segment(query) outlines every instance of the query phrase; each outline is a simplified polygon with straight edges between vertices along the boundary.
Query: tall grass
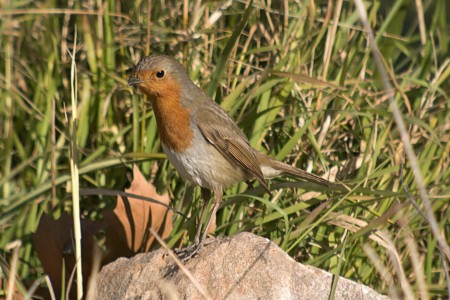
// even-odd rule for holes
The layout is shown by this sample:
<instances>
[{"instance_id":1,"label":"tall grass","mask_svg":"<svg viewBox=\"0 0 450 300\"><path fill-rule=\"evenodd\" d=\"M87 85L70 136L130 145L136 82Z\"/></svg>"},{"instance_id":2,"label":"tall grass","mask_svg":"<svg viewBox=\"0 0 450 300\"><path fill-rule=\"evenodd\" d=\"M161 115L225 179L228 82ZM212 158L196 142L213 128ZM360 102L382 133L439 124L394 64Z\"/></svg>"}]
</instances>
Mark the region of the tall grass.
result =
<instances>
[{"instance_id":1,"label":"tall grass","mask_svg":"<svg viewBox=\"0 0 450 300\"><path fill-rule=\"evenodd\" d=\"M166 53L174 56L185 64L193 80L219 102L239 124L255 148L308 170L364 189L365 193L331 194L309 189L308 185L287 180L273 180L274 197L266 196L256 183L253 190L242 183L226 191L225 201L217 216L217 233L232 235L241 231L250 231L273 240L297 260L371 286L379 291L401 297L446 298L449 288L444 267L450 257L440 253L436 237L423 214L426 209L389 104L389 97L393 97L401 112L440 233L447 243L450 235L449 193L450 175L450 48L450 6L446 1L416 0L378 1L365 3L371 27L393 90L391 96L385 89L373 56L367 33L360 21L355 4L351 1L254 1L246 17L246 2L156 1L119 2L115 1L2 1L0 9L0 232L0 247L5 267L13 258L6 248L11 241L21 240L17 277L26 284L42 277L42 269L30 239L44 213L58 217L64 211L72 212L69 148L73 139L77 140L80 187L98 187L121 190L129 183L132 162L137 162L145 175L153 177L158 190L169 190L175 208L192 215L198 214L200 193L185 184L161 153L154 115L148 102L126 86L127 72L141 57L150 53ZM97 196L81 198L81 216L86 219L99 219L101 210L114 207L114 198ZM191 236L195 233L194 222L177 215L169 245L178 245L186 228ZM71 105L71 53L76 53L78 107ZM77 131L71 133L68 119L76 109L78 113ZM5 283L10 275L3 272L1 280ZM78 31L75 52L75 27Z\"/></svg>"}]
</instances>

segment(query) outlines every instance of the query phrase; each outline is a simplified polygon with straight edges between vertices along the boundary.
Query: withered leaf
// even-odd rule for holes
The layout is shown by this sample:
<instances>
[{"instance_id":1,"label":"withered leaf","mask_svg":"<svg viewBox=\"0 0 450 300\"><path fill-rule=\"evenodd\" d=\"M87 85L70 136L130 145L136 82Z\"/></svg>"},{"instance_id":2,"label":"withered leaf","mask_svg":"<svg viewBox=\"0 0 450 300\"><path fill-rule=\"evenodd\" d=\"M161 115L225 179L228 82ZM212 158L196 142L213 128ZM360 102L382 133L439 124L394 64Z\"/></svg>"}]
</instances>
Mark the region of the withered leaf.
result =
<instances>
[{"instance_id":1,"label":"withered leaf","mask_svg":"<svg viewBox=\"0 0 450 300\"><path fill-rule=\"evenodd\" d=\"M113 226L113 232L122 234L114 238L108 235L109 229L107 229L107 241L118 237L131 253L145 252L149 250L154 239L149 230L150 226L161 235L162 238L166 238L170 233L172 229L172 211L160 204L133 198L118 196L117 205L113 213L119 222L114 221L108 222L108 226ZM126 189L125 192L147 197L168 205L170 200L167 193L160 195L156 192L156 188L144 178L138 167L134 164L133 171L133 180L129 189ZM105 222L112 217L105 215Z\"/></svg>"},{"instance_id":2,"label":"withered leaf","mask_svg":"<svg viewBox=\"0 0 450 300\"><path fill-rule=\"evenodd\" d=\"M139 252L145 252L149 250L154 239L149 230L150 226L164 238L168 236L172 229L172 211L160 204L133 198L118 196L116 208L112 211L103 211L104 221L81 220L82 238L82 263L84 283L89 282L88 277L92 270L93 254L102 252L94 237L99 231L104 230L106 239L102 255L102 266L120 257L129 257ZM56 295L60 294L63 284L67 287L68 281L75 265L75 250L73 234L73 218L65 212L57 221L46 215L41 217L37 230L33 235L33 240L35 248L44 270L49 276ZM128 193L144 196L168 205L169 197L167 193L163 195L157 194L155 187L145 179L135 164L133 170L134 178L129 189L124 190ZM70 298L76 294L73 283ZM65 282L62 282L62 275L64 271Z\"/></svg>"}]
</instances>

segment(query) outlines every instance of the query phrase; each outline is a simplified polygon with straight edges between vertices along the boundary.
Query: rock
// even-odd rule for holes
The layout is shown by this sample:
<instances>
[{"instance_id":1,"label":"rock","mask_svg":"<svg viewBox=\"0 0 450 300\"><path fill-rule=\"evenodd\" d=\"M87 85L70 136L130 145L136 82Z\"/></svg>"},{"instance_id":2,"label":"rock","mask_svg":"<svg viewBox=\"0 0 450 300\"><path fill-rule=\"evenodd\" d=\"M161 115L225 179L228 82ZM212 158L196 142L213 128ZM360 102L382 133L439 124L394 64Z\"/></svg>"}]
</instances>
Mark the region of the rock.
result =
<instances>
[{"instance_id":1,"label":"rock","mask_svg":"<svg viewBox=\"0 0 450 300\"><path fill-rule=\"evenodd\" d=\"M278 247L267 239L248 233L242 233L230 238L216 240L199 251L198 256L192 258L185 263L185 267L192 273L196 281L209 293L211 299L328 299L332 284L332 274L313 267L303 265L295 261ZM163 248L153 252L141 254L129 259L121 258L103 268L98 276L97 299L204 299L182 270L179 269L173 260ZM388 299L368 287L340 277L335 294L335 299Z\"/></svg>"}]
</instances>

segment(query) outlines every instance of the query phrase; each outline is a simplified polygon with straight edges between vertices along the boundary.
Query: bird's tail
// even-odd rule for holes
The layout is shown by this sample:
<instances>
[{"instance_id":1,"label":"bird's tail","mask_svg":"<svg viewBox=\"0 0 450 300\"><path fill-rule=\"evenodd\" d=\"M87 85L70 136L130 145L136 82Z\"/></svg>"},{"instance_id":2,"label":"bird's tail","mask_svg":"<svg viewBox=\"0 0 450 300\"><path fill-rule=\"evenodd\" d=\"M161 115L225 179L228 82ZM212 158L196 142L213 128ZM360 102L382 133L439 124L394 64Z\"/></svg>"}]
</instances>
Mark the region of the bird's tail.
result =
<instances>
[{"instance_id":1,"label":"bird's tail","mask_svg":"<svg viewBox=\"0 0 450 300\"><path fill-rule=\"evenodd\" d=\"M329 187L336 186L337 184L329 181L311 173L304 171L300 169L284 163L270 157L266 155L259 153L258 158L260 162L261 169L265 178L272 178L283 175L286 175L324 186Z\"/></svg>"}]
</instances>

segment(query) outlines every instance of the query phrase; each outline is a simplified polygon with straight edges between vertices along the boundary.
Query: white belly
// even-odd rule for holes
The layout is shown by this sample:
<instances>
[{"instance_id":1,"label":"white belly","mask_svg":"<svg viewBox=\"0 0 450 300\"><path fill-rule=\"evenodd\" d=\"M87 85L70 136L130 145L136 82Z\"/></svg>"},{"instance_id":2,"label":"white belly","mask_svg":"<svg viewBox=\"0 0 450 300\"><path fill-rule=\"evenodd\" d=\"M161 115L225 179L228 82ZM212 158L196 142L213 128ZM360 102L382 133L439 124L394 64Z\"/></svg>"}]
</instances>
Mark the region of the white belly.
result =
<instances>
[{"instance_id":1,"label":"white belly","mask_svg":"<svg viewBox=\"0 0 450 300\"><path fill-rule=\"evenodd\" d=\"M233 165L220 154L214 147L203 140L198 143L198 139L191 147L181 153L178 153L170 149L163 144L162 143L163 149L171 163L173 164L175 168L184 179L205 188L212 190L223 189L235 183L242 181L247 180L248 176L244 174L241 168L236 165Z\"/></svg>"}]
</instances>

